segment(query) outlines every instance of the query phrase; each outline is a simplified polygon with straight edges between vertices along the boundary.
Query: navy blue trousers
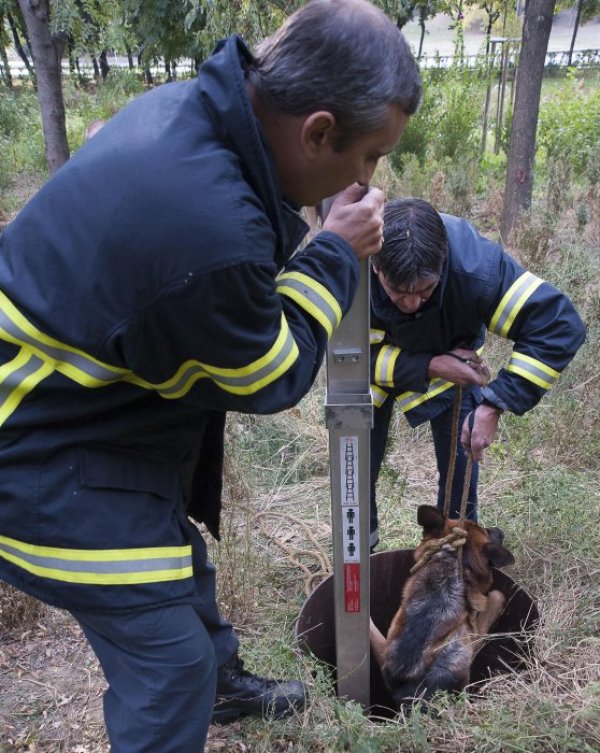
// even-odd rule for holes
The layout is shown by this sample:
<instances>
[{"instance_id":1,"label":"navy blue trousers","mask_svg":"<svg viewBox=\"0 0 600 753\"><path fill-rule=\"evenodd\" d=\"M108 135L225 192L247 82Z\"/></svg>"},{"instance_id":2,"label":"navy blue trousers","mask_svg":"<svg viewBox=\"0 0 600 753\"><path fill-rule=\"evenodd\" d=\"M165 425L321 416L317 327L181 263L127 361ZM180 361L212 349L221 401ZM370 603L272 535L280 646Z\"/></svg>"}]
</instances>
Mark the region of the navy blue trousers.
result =
<instances>
[{"instance_id":1,"label":"navy blue trousers","mask_svg":"<svg viewBox=\"0 0 600 753\"><path fill-rule=\"evenodd\" d=\"M378 518L376 496L376 484L384 457L389 431L389 426L395 402L392 397L388 397L382 406L374 409L374 424L371 434L371 468L370 545L374 546L378 541ZM453 428L453 404L449 408L430 421L438 471L438 488L436 504L439 510L443 512L445 500L445 488L450 460L451 439ZM450 518L459 518L466 469L467 457L460 443L460 431L467 415L476 408L475 389L463 395L459 419L459 429L456 462L451 495ZM478 463L473 463L466 512L467 518L477 521L477 490L479 467Z\"/></svg>"},{"instance_id":2,"label":"navy blue trousers","mask_svg":"<svg viewBox=\"0 0 600 753\"><path fill-rule=\"evenodd\" d=\"M215 568L207 559L205 542L195 526L189 523L194 557L194 575L201 603L192 605L181 604L127 612L73 612L97 657L109 685L104 697L104 715L112 753L199 753L203 751L215 701L217 668L237 651L238 643L231 625L219 616L215 598Z\"/></svg>"}]
</instances>

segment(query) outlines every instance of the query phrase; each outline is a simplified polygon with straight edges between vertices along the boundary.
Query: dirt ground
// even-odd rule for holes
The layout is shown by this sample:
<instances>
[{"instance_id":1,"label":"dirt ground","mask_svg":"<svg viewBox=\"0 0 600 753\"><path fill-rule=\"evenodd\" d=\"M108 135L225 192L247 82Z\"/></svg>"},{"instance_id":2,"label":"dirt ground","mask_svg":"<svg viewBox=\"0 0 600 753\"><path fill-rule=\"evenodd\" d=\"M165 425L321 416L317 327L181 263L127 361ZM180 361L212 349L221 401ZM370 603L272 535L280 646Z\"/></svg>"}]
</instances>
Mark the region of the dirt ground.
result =
<instances>
[{"instance_id":1,"label":"dirt ground","mask_svg":"<svg viewBox=\"0 0 600 753\"><path fill-rule=\"evenodd\" d=\"M102 672L78 625L67 612L45 607L41 618L26 631L3 637L0 633L0 753L107 753L109 749L103 721L102 700L105 684ZM239 741L241 722L235 722L227 726L211 726L205 752L245 753L246 747Z\"/></svg>"}]
</instances>

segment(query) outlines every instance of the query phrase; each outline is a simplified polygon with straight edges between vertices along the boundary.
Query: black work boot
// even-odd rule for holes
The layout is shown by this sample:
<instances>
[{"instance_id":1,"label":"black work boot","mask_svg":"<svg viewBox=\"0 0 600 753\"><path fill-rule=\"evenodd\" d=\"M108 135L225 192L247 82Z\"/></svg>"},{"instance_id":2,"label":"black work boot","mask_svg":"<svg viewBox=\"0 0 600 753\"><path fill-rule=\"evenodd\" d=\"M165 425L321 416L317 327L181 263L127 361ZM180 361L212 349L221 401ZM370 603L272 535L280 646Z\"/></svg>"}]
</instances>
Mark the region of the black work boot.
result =
<instances>
[{"instance_id":1,"label":"black work boot","mask_svg":"<svg viewBox=\"0 0 600 753\"><path fill-rule=\"evenodd\" d=\"M299 681L287 681L261 678L243 669L243 663L236 654L225 663L218 668L216 700L213 715L213 723L225 723L246 715L254 715L277 719L303 710L306 702L307 694L304 684Z\"/></svg>"}]
</instances>

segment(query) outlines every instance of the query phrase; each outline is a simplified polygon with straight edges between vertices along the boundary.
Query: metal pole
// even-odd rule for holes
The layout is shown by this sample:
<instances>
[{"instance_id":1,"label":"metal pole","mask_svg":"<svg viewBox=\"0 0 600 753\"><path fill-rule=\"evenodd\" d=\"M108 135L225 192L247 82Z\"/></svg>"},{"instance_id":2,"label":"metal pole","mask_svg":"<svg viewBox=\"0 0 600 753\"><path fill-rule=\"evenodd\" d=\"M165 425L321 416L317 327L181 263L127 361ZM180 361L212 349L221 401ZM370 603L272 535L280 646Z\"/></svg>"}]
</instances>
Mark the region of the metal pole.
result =
<instances>
[{"instance_id":1,"label":"metal pole","mask_svg":"<svg viewBox=\"0 0 600 753\"><path fill-rule=\"evenodd\" d=\"M370 604L369 549L370 434L373 410L370 392L369 347L369 308L370 278L368 261L362 261L359 288L353 305L330 340L327 356L327 378L326 421L329 432L334 580L334 602L338 696L354 700L366 708L370 705L369 608Z\"/></svg>"}]
</instances>

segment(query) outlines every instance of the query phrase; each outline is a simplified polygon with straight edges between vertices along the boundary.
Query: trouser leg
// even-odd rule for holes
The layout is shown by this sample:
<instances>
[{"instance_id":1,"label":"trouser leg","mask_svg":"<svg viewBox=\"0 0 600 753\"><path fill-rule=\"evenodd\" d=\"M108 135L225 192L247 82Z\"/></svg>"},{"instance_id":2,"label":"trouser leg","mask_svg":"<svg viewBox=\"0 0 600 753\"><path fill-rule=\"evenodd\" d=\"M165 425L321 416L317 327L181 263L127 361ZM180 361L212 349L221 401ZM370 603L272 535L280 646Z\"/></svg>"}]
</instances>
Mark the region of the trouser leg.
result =
<instances>
[{"instance_id":1,"label":"trouser leg","mask_svg":"<svg viewBox=\"0 0 600 753\"><path fill-rule=\"evenodd\" d=\"M450 454L453 428L453 405L431 421L431 426L439 476L437 506L440 511L444 511L446 481L451 460ZM462 426L466 417L476 406L473 393L469 392L463 396L460 409L455 470L452 485L449 518L459 518L467 464L467 456L460 443L460 434ZM472 471L466 510L466 517L471 520L477 520L477 492L479 464L475 461L472 465Z\"/></svg>"},{"instance_id":2,"label":"trouser leg","mask_svg":"<svg viewBox=\"0 0 600 753\"><path fill-rule=\"evenodd\" d=\"M192 549L194 576L198 600L194 605L177 605L124 613L74 612L103 669L108 685L104 700L105 721L111 745L111 753L198 753L202 750L213 712L216 690L216 667L225 663L238 649L238 641L231 624L220 616L216 602L215 566L208 561L206 543L195 525L189 522L184 523Z\"/></svg>"},{"instance_id":3,"label":"trouser leg","mask_svg":"<svg viewBox=\"0 0 600 753\"><path fill-rule=\"evenodd\" d=\"M239 643L231 624L220 615L216 600L216 568L208 559L206 543L195 525L188 521L186 533L192 546L194 575L200 602L194 604L194 608L201 620L211 639L216 657L217 666L221 666L238 651Z\"/></svg>"},{"instance_id":4,"label":"trouser leg","mask_svg":"<svg viewBox=\"0 0 600 753\"><path fill-rule=\"evenodd\" d=\"M392 397L388 397L381 407L374 407L374 425L371 431L370 454L370 548L378 544L378 516L376 498L376 486L382 463L384 458L389 430L389 425L395 401Z\"/></svg>"},{"instance_id":5,"label":"trouser leg","mask_svg":"<svg viewBox=\"0 0 600 753\"><path fill-rule=\"evenodd\" d=\"M112 753L202 753L212 715L216 689L216 663L211 639L194 608L188 605L175 605L137 612L119 613L74 612L103 669L108 685L104 698L104 715Z\"/></svg>"}]
</instances>

